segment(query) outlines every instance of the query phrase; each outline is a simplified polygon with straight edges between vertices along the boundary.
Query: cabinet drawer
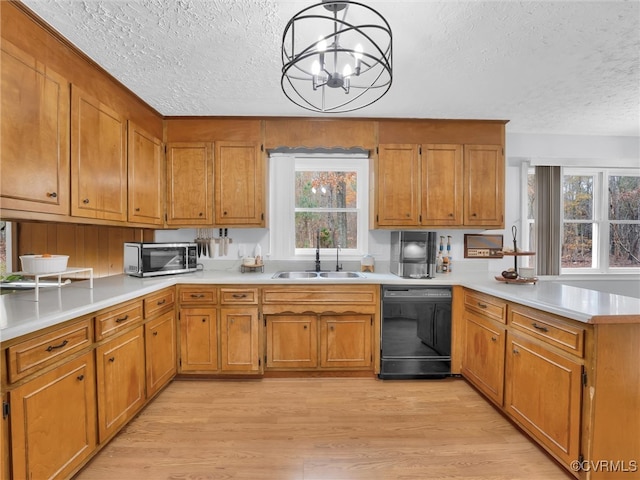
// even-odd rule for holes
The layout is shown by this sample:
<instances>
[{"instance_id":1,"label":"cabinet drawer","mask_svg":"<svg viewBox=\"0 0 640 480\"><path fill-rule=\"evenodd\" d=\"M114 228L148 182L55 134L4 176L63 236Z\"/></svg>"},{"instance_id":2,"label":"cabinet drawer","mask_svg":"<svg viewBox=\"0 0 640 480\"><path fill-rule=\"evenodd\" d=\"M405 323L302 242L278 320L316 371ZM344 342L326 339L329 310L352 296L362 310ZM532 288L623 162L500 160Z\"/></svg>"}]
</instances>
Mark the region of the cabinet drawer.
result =
<instances>
[{"instance_id":1,"label":"cabinet drawer","mask_svg":"<svg viewBox=\"0 0 640 480\"><path fill-rule=\"evenodd\" d=\"M88 318L72 325L38 336L15 345L8 348L9 362L9 381L14 382L69 355L90 345L93 340L91 319Z\"/></svg>"},{"instance_id":2,"label":"cabinet drawer","mask_svg":"<svg viewBox=\"0 0 640 480\"><path fill-rule=\"evenodd\" d=\"M515 329L542 340L549 344L580 357L584 357L584 340L585 328L560 320L553 316L540 311L517 305L511 307L509 318L509 323Z\"/></svg>"},{"instance_id":3,"label":"cabinet drawer","mask_svg":"<svg viewBox=\"0 0 640 480\"><path fill-rule=\"evenodd\" d=\"M134 323L142 320L143 316L142 300L133 302L128 303L102 313L95 317L96 325L96 340L100 340L134 324Z\"/></svg>"},{"instance_id":4,"label":"cabinet drawer","mask_svg":"<svg viewBox=\"0 0 640 480\"><path fill-rule=\"evenodd\" d=\"M220 293L220 299L222 304L258 304L258 288L250 289L221 288Z\"/></svg>"},{"instance_id":5,"label":"cabinet drawer","mask_svg":"<svg viewBox=\"0 0 640 480\"><path fill-rule=\"evenodd\" d=\"M144 314L145 318L149 318L158 313L173 306L175 303L175 288L169 288L148 296L143 300L144 308Z\"/></svg>"},{"instance_id":6,"label":"cabinet drawer","mask_svg":"<svg viewBox=\"0 0 640 480\"><path fill-rule=\"evenodd\" d=\"M323 288L303 287L297 287L263 288L262 304L285 304L289 305L296 304L306 304L316 303L360 305L377 303L376 289L380 287L343 287L338 290L334 288L330 289Z\"/></svg>"},{"instance_id":7,"label":"cabinet drawer","mask_svg":"<svg viewBox=\"0 0 640 480\"><path fill-rule=\"evenodd\" d=\"M465 307L481 314L488 318L493 319L502 323L506 323L506 318L507 304L499 299L491 296L472 291L465 290L464 295L464 303Z\"/></svg>"},{"instance_id":8,"label":"cabinet drawer","mask_svg":"<svg viewBox=\"0 0 640 480\"><path fill-rule=\"evenodd\" d=\"M179 302L181 305L196 304L217 304L217 288L213 287L179 287L178 294Z\"/></svg>"}]
</instances>

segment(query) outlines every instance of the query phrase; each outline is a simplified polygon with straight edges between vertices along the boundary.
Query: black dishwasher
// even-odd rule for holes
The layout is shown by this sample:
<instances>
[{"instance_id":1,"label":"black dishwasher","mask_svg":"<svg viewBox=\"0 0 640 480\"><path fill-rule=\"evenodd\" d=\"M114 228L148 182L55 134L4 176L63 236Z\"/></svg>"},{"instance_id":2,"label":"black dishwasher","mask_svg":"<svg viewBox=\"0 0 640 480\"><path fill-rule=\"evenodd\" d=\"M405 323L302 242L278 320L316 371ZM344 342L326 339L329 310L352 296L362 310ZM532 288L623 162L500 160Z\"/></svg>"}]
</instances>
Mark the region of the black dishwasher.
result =
<instances>
[{"instance_id":1,"label":"black dishwasher","mask_svg":"<svg viewBox=\"0 0 640 480\"><path fill-rule=\"evenodd\" d=\"M451 375L451 287L419 285L408 286L398 285L382 285L381 351L381 367L379 378L386 379L442 378Z\"/></svg>"}]
</instances>

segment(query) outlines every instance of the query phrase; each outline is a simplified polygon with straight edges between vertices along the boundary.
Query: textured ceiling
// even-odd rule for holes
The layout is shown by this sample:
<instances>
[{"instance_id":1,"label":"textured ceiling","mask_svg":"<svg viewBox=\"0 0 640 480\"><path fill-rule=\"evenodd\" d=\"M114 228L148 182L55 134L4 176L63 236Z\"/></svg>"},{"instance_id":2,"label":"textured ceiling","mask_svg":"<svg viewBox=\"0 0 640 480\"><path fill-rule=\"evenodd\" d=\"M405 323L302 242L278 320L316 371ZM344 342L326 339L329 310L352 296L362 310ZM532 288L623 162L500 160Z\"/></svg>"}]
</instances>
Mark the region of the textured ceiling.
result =
<instances>
[{"instance_id":1,"label":"textured ceiling","mask_svg":"<svg viewBox=\"0 0 640 480\"><path fill-rule=\"evenodd\" d=\"M640 1L436 1L404 0L391 1L359 0L379 11L390 23L393 33L393 84L386 96L370 107L341 116L372 117L508 119L507 132L534 133L640 136ZM163 115L304 116L314 115L289 102L280 89L282 31L291 16L314 2L303 0L147 0L123 1L23 0L33 11Z\"/></svg>"}]
</instances>

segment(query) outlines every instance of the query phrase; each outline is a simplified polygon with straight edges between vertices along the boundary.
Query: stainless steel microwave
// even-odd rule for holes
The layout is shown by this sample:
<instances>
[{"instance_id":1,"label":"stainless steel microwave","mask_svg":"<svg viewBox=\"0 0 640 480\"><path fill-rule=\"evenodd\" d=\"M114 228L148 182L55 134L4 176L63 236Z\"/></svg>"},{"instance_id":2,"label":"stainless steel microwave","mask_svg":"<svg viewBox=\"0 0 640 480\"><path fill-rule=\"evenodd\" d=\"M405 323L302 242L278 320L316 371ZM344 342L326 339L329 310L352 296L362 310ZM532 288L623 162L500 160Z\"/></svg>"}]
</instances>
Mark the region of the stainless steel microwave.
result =
<instances>
[{"instance_id":1,"label":"stainless steel microwave","mask_svg":"<svg viewBox=\"0 0 640 480\"><path fill-rule=\"evenodd\" d=\"M133 276L146 277L193 272L197 270L197 247L195 243L160 243L126 242L124 246L124 273Z\"/></svg>"}]
</instances>

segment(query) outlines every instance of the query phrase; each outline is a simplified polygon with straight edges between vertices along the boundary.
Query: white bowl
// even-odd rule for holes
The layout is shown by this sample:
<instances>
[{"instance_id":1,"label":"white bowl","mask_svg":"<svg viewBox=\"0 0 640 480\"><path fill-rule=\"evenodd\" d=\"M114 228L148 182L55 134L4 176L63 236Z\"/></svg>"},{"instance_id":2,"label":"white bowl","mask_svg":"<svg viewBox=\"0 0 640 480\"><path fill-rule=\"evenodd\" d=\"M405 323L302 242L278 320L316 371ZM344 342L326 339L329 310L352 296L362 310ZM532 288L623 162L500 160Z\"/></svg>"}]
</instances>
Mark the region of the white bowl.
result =
<instances>
[{"instance_id":1,"label":"white bowl","mask_svg":"<svg viewBox=\"0 0 640 480\"><path fill-rule=\"evenodd\" d=\"M67 264L69 256L65 255L53 255L45 257L41 255L22 255L20 258L23 272L33 274L41 274L63 272L67 269Z\"/></svg>"}]
</instances>

